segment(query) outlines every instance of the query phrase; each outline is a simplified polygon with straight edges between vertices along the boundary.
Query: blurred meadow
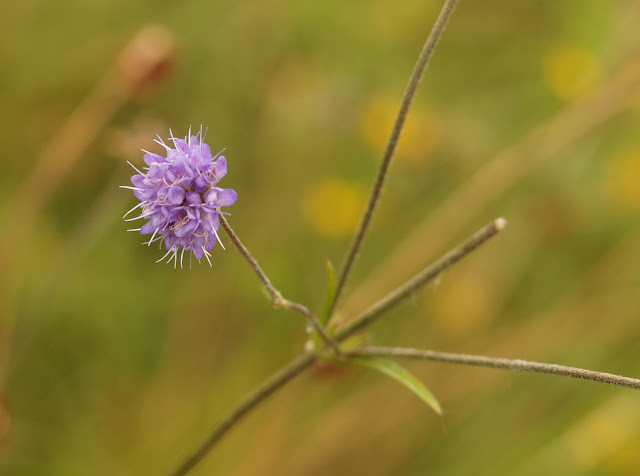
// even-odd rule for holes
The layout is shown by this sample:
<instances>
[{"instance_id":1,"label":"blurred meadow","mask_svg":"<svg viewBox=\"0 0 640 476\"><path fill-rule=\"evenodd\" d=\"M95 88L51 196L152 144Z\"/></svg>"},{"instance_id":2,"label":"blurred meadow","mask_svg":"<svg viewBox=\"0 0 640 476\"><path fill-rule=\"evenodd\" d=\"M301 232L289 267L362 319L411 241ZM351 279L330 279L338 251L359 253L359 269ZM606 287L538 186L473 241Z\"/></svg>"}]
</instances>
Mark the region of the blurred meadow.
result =
<instances>
[{"instance_id":1,"label":"blurred meadow","mask_svg":"<svg viewBox=\"0 0 640 476\"><path fill-rule=\"evenodd\" d=\"M0 19L0 120L1 160L0 215L6 228L0 239L0 475L165 475L201 443L215 423L243 396L305 347L305 323L297 314L271 308L250 268L231 245L213 251L213 269L204 262L185 270L154 262L165 252L149 246L120 217L137 202L125 186L133 172L125 161L142 166L141 148L158 151L153 137L186 136L189 127L208 127L207 141L214 152L225 149L229 172L219 185L239 192L229 222L284 295L319 311L325 295L327 259L339 267L358 221L411 69L441 6L441 1L210 1L5 1ZM464 0L457 8L423 80L389 176L382 202L342 302L341 318L352 317L473 231L499 215L510 221L505 231L370 329L371 342L551 362L639 377L640 366L640 1ZM420 362L405 363L438 396L445 412L441 419L398 384L364 369L321 365L297 379L246 417L192 473L196 475L640 475L640 393L556 377Z\"/></svg>"}]
</instances>

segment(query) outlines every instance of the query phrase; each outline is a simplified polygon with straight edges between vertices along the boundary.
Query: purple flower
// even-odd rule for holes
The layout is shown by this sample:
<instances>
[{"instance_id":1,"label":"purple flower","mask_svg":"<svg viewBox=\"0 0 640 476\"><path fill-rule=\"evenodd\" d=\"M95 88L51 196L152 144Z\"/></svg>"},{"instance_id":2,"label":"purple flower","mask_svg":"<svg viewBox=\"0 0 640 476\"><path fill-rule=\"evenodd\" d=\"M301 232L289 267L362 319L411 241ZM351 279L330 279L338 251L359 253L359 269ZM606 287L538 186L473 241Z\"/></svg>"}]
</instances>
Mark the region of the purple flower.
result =
<instances>
[{"instance_id":1,"label":"purple flower","mask_svg":"<svg viewBox=\"0 0 640 476\"><path fill-rule=\"evenodd\" d=\"M192 136L190 129L189 137L184 140L173 137L173 132L169 138L174 147L168 147L159 136L156 142L166 149L166 157L143 150L146 174L131 164L138 174L131 178L134 187L127 186L141 202L125 214L124 218L139 207L141 211L139 216L126 220L148 219L147 223L140 228L128 231L139 231L143 234L152 234L151 239L143 243L148 245L157 241L164 242L167 252L157 263L169 256L168 262L173 260L176 268L180 248L180 264L182 268L184 253L187 250L199 260L204 256L211 266L210 253L217 241L224 248L218 235L220 207L233 205L237 199L237 193L232 189L224 189L215 186L227 172L226 159L219 153L213 158L210 149L204 141L202 127L197 135Z\"/></svg>"}]
</instances>

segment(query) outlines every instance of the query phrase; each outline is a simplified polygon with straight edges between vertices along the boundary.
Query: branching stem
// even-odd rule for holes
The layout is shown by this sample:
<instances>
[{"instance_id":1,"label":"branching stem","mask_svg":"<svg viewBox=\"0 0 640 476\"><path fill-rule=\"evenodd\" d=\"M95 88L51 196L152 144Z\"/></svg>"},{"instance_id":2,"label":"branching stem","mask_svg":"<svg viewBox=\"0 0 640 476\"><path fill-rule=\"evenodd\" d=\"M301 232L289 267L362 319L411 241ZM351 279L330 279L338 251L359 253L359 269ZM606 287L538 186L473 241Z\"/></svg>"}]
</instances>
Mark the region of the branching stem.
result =
<instances>
[{"instance_id":1,"label":"branching stem","mask_svg":"<svg viewBox=\"0 0 640 476\"><path fill-rule=\"evenodd\" d=\"M340 341L369 325L404 300L433 280L451 266L501 231L506 225L506 219L498 218L478 231L459 246L451 250L440 258L380 300L359 316L348 323L337 333L336 338Z\"/></svg>"},{"instance_id":2,"label":"branching stem","mask_svg":"<svg viewBox=\"0 0 640 476\"><path fill-rule=\"evenodd\" d=\"M234 244L253 269L269 294L275 306L297 311L307 317L324 340L325 346L333 349L338 355L342 355L338 344L369 325L437 277L443 272L504 228L506 221L502 218L495 220L475 234L458 247L453 249L341 328L333 338L306 306L285 299L274 286L253 257L234 232L224 217L220 214L220 223ZM367 232L378 204L390 164L417 88L431 57L458 0L446 0L421 52L404 95L367 204L337 281L336 290L329 309L329 319L334 312ZM347 356L375 356L418 359L519 371L544 373L588 380L631 388L640 389L640 380L604 373L552 364L404 348L366 347L350 352ZM268 379L237 405L216 427L200 447L174 472L174 476L183 476L199 463L224 435L249 412L320 359L322 349L299 356Z\"/></svg>"},{"instance_id":3,"label":"branching stem","mask_svg":"<svg viewBox=\"0 0 640 476\"><path fill-rule=\"evenodd\" d=\"M355 319L336 335L336 341L341 342L357 331L369 325L386 312L437 276L460 259L471 252L504 227L506 222L502 219L497 219L479 231L461 245L446 254L440 259L393 292L359 317ZM298 375L308 368L320 358L322 348L315 352L305 354L297 358L270 378L266 382L251 393L219 423L204 443L180 467L173 476L183 476L198 463L229 430L247 413ZM236 246L250 263L262 281L276 301L278 296L283 299L280 294L272 285L255 260L242 244L224 218L220 217L222 226L229 235Z\"/></svg>"},{"instance_id":4,"label":"branching stem","mask_svg":"<svg viewBox=\"0 0 640 476\"><path fill-rule=\"evenodd\" d=\"M329 335L324 327L317 318L306 306L289 300L283 297L277 288L275 288L254 257L244 245L235 233L223 215L220 214L219 217L221 225L239 251L255 272L271 297L275 307L287 309L296 311L304 315L327 344L335 351L338 356L341 352L338 343Z\"/></svg>"}]
</instances>

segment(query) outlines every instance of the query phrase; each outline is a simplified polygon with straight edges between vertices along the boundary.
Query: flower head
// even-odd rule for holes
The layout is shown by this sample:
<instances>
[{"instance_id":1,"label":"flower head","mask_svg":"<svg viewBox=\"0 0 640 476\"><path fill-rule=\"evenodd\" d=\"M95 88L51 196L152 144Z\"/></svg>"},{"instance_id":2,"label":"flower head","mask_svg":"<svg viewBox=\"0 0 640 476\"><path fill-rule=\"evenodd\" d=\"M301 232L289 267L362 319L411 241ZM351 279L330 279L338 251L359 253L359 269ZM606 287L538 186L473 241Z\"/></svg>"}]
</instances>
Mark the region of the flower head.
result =
<instances>
[{"instance_id":1,"label":"flower head","mask_svg":"<svg viewBox=\"0 0 640 476\"><path fill-rule=\"evenodd\" d=\"M210 148L204 141L202 127L197 135L190 135L183 140L173 137L172 133L169 139L174 148L169 147L160 137L155 141L166 149L166 157L146 151L143 159L147 165L145 174L132 165L138 173L131 178L134 187L127 186L141 202L129 211L124 217L140 207L141 211L139 216L126 220L148 219L147 223L140 228L128 231L138 231L142 234L152 234L151 238L143 244L149 245L157 241L164 242L167 252L158 262L169 256L168 262L173 260L176 267L180 249L180 266L187 250L199 260L204 256L211 266L210 253L217 241L224 248L218 235L220 207L233 205L237 199L237 193L232 189L224 189L215 186L227 172L226 159L219 153L213 158Z\"/></svg>"}]
</instances>

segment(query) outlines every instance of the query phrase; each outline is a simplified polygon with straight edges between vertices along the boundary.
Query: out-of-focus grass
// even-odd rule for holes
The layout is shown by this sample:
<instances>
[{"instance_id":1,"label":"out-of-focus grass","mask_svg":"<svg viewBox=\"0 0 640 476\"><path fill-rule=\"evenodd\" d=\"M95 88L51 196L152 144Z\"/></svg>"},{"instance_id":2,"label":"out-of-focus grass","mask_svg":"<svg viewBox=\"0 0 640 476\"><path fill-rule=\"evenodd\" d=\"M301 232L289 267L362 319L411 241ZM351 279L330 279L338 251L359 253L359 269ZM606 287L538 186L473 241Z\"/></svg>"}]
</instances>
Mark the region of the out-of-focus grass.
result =
<instances>
[{"instance_id":1,"label":"out-of-focus grass","mask_svg":"<svg viewBox=\"0 0 640 476\"><path fill-rule=\"evenodd\" d=\"M225 148L230 170L222 185L237 189L240 199L232 209L232 225L284 293L317 309L322 305L327 257L339 265L371 180L410 69L439 8L439 2L230 2L66 2L9 2L0 19L0 139L3 145L0 208L5 228L20 227L24 220L6 207L68 115L98 83L129 39L145 24L162 24L175 38L179 50L173 75L163 90L134 97L110 120L9 252L12 260L2 272L2 331L14 322L6 381L0 395L0 471L4 474L161 474L178 464L233 403L304 346L304 324L297 316L270 309L249 269L233 249L215 250L213 270L201 264L187 271L155 264L160 250L144 247L119 219L135 200L114 185L128 182L128 160L141 164L140 148L153 148L152 133L185 135L189 125L205 124L211 149ZM444 276L442 282L392 313L371 331L377 342L550 361L637 376L640 372L639 270L640 91L620 113L505 188L481 210L482 195L466 202L467 215L450 217L449 223L469 223L453 233L444 225L430 231L429 243L450 243L499 214L510 219L508 231ZM410 366L440 398L446 414L440 422L418 400L393 383L361 370L322 367L297 380L241 423L193 474L260 475L377 474L633 474L640 471L638 398L633 392L549 377L418 363ZM383 201L348 290L358 292L345 303L356 311L374 298L372 272L387 290L399 283L387 270L392 252L498 152L521 141L528 131L638 64L637 5L599 1L462 2L429 68L389 178ZM407 278L413 269L393 269Z\"/></svg>"}]
</instances>

